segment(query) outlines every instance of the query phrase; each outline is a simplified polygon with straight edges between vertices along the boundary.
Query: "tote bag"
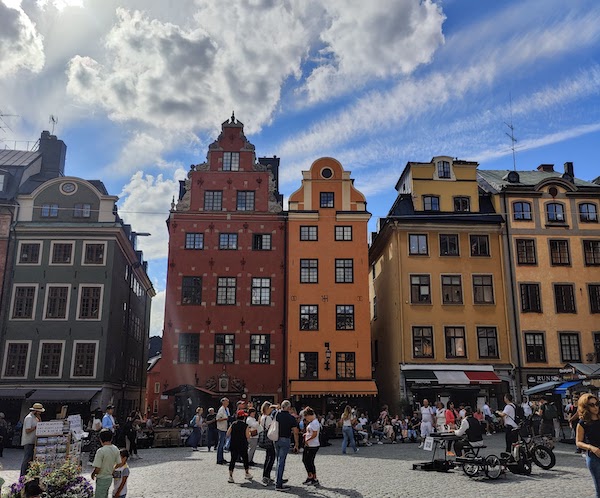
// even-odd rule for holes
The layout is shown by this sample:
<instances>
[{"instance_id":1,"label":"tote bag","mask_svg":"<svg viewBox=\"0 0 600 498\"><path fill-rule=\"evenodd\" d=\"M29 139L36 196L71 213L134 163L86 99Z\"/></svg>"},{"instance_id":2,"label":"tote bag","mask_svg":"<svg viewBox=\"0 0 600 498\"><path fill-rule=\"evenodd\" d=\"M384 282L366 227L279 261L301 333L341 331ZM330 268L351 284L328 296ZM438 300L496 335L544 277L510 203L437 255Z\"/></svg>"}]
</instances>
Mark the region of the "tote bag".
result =
<instances>
[{"instance_id":1,"label":"tote bag","mask_svg":"<svg viewBox=\"0 0 600 498\"><path fill-rule=\"evenodd\" d=\"M274 442L278 441L279 437L279 424L277 419L277 415L270 425L267 434L267 436L269 440Z\"/></svg>"},{"instance_id":2,"label":"tote bag","mask_svg":"<svg viewBox=\"0 0 600 498\"><path fill-rule=\"evenodd\" d=\"M262 429L259 433L258 441L258 445L260 448L267 449L272 447L273 446L273 442L268 438L267 434L268 432L265 427L266 425L266 419L263 419L263 424L260 425L261 430Z\"/></svg>"}]
</instances>

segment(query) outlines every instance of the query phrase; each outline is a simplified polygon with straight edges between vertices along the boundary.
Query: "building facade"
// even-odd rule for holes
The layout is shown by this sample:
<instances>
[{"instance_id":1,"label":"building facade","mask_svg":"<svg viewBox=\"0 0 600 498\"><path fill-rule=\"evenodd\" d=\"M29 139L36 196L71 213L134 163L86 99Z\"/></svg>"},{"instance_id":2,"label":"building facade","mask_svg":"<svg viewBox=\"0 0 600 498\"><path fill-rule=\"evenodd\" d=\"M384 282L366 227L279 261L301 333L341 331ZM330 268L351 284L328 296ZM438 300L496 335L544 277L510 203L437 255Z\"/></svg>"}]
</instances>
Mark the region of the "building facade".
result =
<instances>
[{"instance_id":1,"label":"building facade","mask_svg":"<svg viewBox=\"0 0 600 498\"><path fill-rule=\"evenodd\" d=\"M324 414L348 402L368 408L377 392L371 370L371 348L369 322L369 309L367 223L371 216L366 209L366 199L354 186L350 175L336 159L322 158L315 161L308 171L303 171L302 186L290 196L288 216L287 289L287 361L286 378L289 394L298 405L309 404Z\"/></svg>"},{"instance_id":2,"label":"building facade","mask_svg":"<svg viewBox=\"0 0 600 498\"><path fill-rule=\"evenodd\" d=\"M380 392L380 401L397 407L418 402L423 399L462 402L477 406L487 397L492 404L514 385L509 328L506 306L506 286L502 238L503 218L493 206L491 196L480 193L477 181L477 163L439 156L426 163L408 162L396 185L398 196L387 217L380 219L370 247L372 320L375 375Z\"/></svg>"},{"instance_id":3,"label":"building facade","mask_svg":"<svg viewBox=\"0 0 600 498\"><path fill-rule=\"evenodd\" d=\"M524 390L549 383L548 389L572 377L566 372L560 372L566 364L595 364L600 369L600 228L598 214L600 207L600 185L575 178L573 163L566 162L563 173L555 171L552 164L541 164L536 171L480 170L478 174L481 188L491 194L496 210L506 213L505 255L510 263L509 286L512 297L507 303L515 332L513 340L520 383Z\"/></svg>"},{"instance_id":4,"label":"building facade","mask_svg":"<svg viewBox=\"0 0 600 498\"><path fill-rule=\"evenodd\" d=\"M217 406L222 396L238 399L279 402L283 394L285 261L285 217L278 188L279 158L256 158L254 146L244 137L243 124L232 116L222 127L220 136L209 148L206 162L192 167L169 216L169 247L163 344L160 373L161 395L169 400L170 415L177 413L189 419L196 406Z\"/></svg>"}]
</instances>

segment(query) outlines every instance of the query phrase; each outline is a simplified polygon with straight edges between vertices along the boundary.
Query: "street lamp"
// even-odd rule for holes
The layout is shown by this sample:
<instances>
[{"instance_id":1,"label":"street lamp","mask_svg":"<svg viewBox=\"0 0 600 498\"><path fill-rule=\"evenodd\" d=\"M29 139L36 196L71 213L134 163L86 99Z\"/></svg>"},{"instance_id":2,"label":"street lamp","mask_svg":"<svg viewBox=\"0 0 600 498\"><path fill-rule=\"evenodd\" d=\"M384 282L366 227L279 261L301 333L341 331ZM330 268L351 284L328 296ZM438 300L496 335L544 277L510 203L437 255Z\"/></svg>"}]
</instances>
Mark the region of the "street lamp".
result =
<instances>
[{"instance_id":1,"label":"street lamp","mask_svg":"<svg viewBox=\"0 0 600 498\"><path fill-rule=\"evenodd\" d=\"M325 366L325 370L330 370L330 361L332 352L331 351L329 347L329 342L326 342L325 345L326 349L325 354L326 359Z\"/></svg>"}]
</instances>

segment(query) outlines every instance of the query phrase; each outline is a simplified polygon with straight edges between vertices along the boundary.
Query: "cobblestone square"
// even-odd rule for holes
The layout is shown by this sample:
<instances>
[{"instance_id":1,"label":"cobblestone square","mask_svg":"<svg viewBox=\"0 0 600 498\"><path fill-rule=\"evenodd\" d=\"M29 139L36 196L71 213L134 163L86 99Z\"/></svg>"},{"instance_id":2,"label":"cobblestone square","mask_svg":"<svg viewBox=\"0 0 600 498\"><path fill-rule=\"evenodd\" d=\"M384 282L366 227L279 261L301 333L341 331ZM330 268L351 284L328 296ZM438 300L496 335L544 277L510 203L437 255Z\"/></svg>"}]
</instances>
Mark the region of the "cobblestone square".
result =
<instances>
[{"instance_id":1,"label":"cobblestone square","mask_svg":"<svg viewBox=\"0 0 600 498\"><path fill-rule=\"evenodd\" d=\"M332 440L333 446L321 448L316 458L317 472L321 484L320 488L304 487L301 483L306 477L300 455L289 454L285 473L292 488L287 494L291 496L322 498L329 497L365 498L436 496L512 496L520 498L537 497L594 497L592 480L585 466L585 459L574 453L574 446L557 443L555 450L558 465L548 472L534 466L531 476L521 476L508 473L495 482L484 478L470 479L458 468L447 474L442 473L413 471L412 464L430 459L431 453L418 449L416 444L389 444L361 447L357 454L341 455L340 440ZM255 480L245 482L242 466L238 465L234 474L235 484L227 484L227 466L216 466L216 453L203 448L198 452L192 452L188 447L140 450L141 460L130 460L131 473L128 498L157 498L210 497L228 495L238 498L276 496L284 493L277 493L273 487L265 488L259 483L265 453L259 449L255 457L258 466L252 469ZM17 480L22 450L6 450L2 462L4 469L0 474L9 484ZM500 434L486 438L485 454L498 454L503 450L504 437ZM89 477L91 467L85 467L84 474Z\"/></svg>"}]
</instances>

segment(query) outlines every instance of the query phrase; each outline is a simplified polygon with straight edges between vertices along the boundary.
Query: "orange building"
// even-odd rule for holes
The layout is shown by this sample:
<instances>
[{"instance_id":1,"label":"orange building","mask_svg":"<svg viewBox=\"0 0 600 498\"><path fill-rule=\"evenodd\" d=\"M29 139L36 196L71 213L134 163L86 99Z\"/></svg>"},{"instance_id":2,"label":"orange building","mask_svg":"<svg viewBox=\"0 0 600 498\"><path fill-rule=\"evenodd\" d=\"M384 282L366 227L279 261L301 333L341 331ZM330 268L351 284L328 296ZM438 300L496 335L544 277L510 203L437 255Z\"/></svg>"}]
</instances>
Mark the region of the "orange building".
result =
<instances>
[{"instance_id":1,"label":"orange building","mask_svg":"<svg viewBox=\"0 0 600 498\"><path fill-rule=\"evenodd\" d=\"M288 218L287 295L287 391L297 404L308 403L325 412L347 403L367 408L378 391L372 378L369 293L369 267L367 237L367 224L371 215L366 209L366 199L354 186L350 174L334 158L320 158L313 163L309 171L303 171L302 187L290 196Z\"/></svg>"}]
</instances>

